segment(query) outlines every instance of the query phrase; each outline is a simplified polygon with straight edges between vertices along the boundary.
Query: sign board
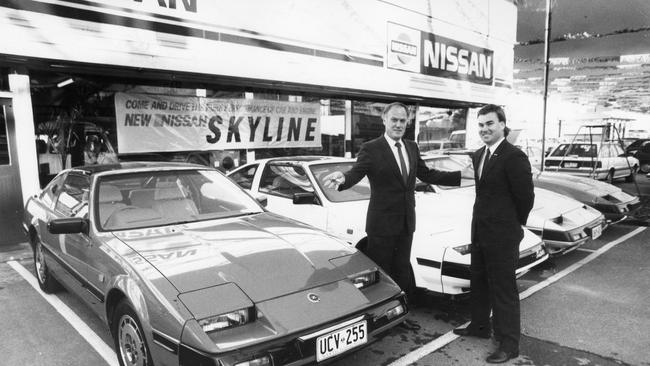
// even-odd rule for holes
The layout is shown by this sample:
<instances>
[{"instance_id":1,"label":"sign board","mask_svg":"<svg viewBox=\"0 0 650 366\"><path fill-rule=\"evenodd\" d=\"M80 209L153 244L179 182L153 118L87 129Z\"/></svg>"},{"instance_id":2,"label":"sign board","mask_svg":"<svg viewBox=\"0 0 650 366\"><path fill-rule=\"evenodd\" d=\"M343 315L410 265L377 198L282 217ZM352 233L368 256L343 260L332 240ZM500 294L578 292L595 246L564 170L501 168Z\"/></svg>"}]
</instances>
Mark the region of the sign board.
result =
<instances>
[{"instance_id":1,"label":"sign board","mask_svg":"<svg viewBox=\"0 0 650 366\"><path fill-rule=\"evenodd\" d=\"M115 93L115 102L118 146L120 153L135 153L157 151L172 151L310 147L321 147L320 107L319 103L309 103L240 99L222 99L144 94Z\"/></svg>"}]
</instances>

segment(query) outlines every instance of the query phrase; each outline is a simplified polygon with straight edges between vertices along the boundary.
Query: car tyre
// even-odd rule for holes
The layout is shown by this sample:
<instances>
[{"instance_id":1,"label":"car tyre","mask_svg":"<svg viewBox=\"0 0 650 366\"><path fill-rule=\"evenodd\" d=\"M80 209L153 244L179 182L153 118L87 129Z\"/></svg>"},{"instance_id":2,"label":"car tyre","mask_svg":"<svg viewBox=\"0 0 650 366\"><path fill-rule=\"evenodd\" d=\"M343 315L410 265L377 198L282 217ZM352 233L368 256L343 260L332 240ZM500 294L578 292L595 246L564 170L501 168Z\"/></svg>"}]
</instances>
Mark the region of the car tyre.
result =
<instances>
[{"instance_id":1,"label":"car tyre","mask_svg":"<svg viewBox=\"0 0 650 366\"><path fill-rule=\"evenodd\" d=\"M153 362L151 356L150 349L147 344L143 329L139 320L133 308L127 300L123 300L118 303L113 314L111 328L118 360L121 366L152 366Z\"/></svg>"},{"instance_id":2,"label":"car tyre","mask_svg":"<svg viewBox=\"0 0 650 366\"><path fill-rule=\"evenodd\" d=\"M606 178L607 183L612 184L614 183L614 173L615 175L614 169L610 169L610 170L607 175Z\"/></svg>"},{"instance_id":3,"label":"car tyre","mask_svg":"<svg viewBox=\"0 0 650 366\"><path fill-rule=\"evenodd\" d=\"M646 174L650 172L650 163L648 162L643 162L645 163L641 163L640 170L642 173Z\"/></svg>"},{"instance_id":4,"label":"car tyre","mask_svg":"<svg viewBox=\"0 0 650 366\"><path fill-rule=\"evenodd\" d=\"M47 265L43 251L43 247L41 241L35 238L34 245L34 251L33 255L34 259L34 269L39 286L43 292L50 294L50 293L54 293L60 290L60 285L57 281L52 275Z\"/></svg>"}]
</instances>

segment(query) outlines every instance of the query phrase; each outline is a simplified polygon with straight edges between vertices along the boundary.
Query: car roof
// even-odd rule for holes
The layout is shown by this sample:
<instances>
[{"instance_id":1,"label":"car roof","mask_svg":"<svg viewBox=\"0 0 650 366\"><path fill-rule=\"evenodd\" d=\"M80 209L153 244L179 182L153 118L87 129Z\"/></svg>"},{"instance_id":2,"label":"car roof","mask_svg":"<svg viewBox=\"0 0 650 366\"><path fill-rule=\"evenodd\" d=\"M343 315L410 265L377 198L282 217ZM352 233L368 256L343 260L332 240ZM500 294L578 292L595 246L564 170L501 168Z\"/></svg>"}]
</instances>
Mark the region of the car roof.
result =
<instances>
[{"instance_id":1,"label":"car roof","mask_svg":"<svg viewBox=\"0 0 650 366\"><path fill-rule=\"evenodd\" d=\"M138 171L152 170L169 169L192 168L209 169L208 167L201 165L187 163L173 162L147 162L144 161L140 162L125 162L113 164L107 164L89 165L71 168L69 171L80 172L87 175L93 175L106 172L115 172Z\"/></svg>"},{"instance_id":2,"label":"car roof","mask_svg":"<svg viewBox=\"0 0 650 366\"><path fill-rule=\"evenodd\" d=\"M256 162L266 162L285 163L304 164L309 165L314 163L341 162L345 162L354 161L354 159L341 157L325 156L308 156L292 156L263 159L256 160ZM250 163L254 164L255 162Z\"/></svg>"}]
</instances>

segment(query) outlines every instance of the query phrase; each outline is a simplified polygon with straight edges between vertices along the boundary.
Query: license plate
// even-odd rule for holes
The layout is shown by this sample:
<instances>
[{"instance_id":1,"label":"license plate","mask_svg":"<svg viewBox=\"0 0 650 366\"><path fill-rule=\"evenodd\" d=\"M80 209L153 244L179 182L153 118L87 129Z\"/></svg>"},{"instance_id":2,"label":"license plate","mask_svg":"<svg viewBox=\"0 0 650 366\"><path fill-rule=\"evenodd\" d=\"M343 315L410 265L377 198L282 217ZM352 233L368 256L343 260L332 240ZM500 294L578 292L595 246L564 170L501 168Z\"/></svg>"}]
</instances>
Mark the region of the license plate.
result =
<instances>
[{"instance_id":1,"label":"license plate","mask_svg":"<svg viewBox=\"0 0 650 366\"><path fill-rule=\"evenodd\" d=\"M602 229L600 225L598 225L591 228L591 235L592 239L597 239L602 233Z\"/></svg>"},{"instance_id":2,"label":"license plate","mask_svg":"<svg viewBox=\"0 0 650 366\"><path fill-rule=\"evenodd\" d=\"M576 168L578 167L578 163L576 162L565 162L563 166L566 168Z\"/></svg>"},{"instance_id":3,"label":"license plate","mask_svg":"<svg viewBox=\"0 0 650 366\"><path fill-rule=\"evenodd\" d=\"M367 323L365 320L318 337L316 343L316 357L317 363L345 352L348 350L361 345L367 343Z\"/></svg>"}]
</instances>

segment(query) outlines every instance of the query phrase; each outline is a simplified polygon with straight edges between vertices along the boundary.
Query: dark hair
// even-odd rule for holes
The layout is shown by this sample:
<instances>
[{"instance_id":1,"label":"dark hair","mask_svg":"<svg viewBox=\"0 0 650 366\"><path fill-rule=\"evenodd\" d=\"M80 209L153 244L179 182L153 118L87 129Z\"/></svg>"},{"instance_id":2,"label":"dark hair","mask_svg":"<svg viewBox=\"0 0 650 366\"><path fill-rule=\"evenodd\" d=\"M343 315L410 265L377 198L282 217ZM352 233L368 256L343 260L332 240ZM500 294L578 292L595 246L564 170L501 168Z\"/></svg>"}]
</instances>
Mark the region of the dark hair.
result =
<instances>
[{"instance_id":1,"label":"dark hair","mask_svg":"<svg viewBox=\"0 0 650 366\"><path fill-rule=\"evenodd\" d=\"M504 111L502 107L494 104L487 104L478 111L477 116L485 115L493 112L497 115L498 121L506 123L506 116ZM510 131L510 128L506 126L504 129L504 136L507 137Z\"/></svg>"},{"instance_id":2,"label":"dark hair","mask_svg":"<svg viewBox=\"0 0 650 366\"><path fill-rule=\"evenodd\" d=\"M221 165L223 169L229 170L233 168L234 166L234 162L233 158L229 156L225 156L222 160Z\"/></svg>"},{"instance_id":3,"label":"dark hair","mask_svg":"<svg viewBox=\"0 0 650 366\"><path fill-rule=\"evenodd\" d=\"M386 105L383 109L382 113L382 117L384 117L392 108L396 107L400 107L404 109L408 118L409 113L409 109L404 103L398 102L393 102L391 103Z\"/></svg>"}]
</instances>

